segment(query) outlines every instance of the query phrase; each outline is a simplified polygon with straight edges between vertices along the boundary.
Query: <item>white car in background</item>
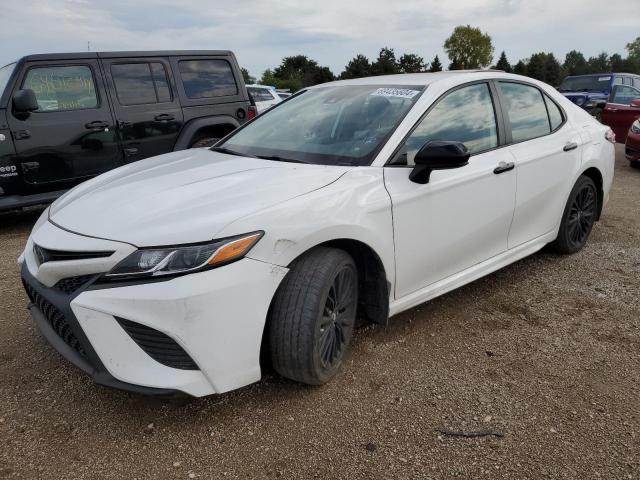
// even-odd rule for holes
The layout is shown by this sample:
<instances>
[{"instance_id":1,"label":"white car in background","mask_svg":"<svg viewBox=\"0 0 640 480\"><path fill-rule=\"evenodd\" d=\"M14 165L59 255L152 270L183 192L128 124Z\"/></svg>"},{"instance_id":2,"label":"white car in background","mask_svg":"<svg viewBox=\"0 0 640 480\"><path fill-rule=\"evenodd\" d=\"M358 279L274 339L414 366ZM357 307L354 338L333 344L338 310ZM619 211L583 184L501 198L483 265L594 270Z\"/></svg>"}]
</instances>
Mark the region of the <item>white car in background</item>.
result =
<instances>
[{"instance_id":1,"label":"white car in background","mask_svg":"<svg viewBox=\"0 0 640 480\"><path fill-rule=\"evenodd\" d=\"M322 384L336 374L346 354L357 317L383 324L393 315L481 277L533 253L550 243L559 253L575 253L583 247L608 198L614 171L613 133L548 85L519 75L482 71L384 76L336 82L309 88L236 130L213 148L180 151L129 164L79 185L47 208L33 229L19 261L33 319L50 343L99 383L147 393L185 392L195 396L226 392L261 379L261 353L282 376L309 384Z\"/></svg>"},{"instance_id":2,"label":"white car in background","mask_svg":"<svg viewBox=\"0 0 640 480\"><path fill-rule=\"evenodd\" d=\"M282 99L273 87L251 84L253 85L247 85L247 90L255 102L256 109L258 114L262 113L273 106L281 102Z\"/></svg>"}]
</instances>

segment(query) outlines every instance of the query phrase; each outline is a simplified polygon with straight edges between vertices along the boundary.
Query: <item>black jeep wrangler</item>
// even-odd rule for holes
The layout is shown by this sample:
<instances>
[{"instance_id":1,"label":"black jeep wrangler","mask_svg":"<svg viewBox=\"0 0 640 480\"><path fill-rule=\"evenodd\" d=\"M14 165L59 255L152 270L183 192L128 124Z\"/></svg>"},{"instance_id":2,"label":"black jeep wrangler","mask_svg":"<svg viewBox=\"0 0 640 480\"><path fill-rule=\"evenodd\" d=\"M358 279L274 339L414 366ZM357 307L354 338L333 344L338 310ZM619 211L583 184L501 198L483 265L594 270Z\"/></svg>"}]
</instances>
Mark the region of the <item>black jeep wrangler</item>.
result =
<instances>
[{"instance_id":1,"label":"black jeep wrangler","mask_svg":"<svg viewBox=\"0 0 640 480\"><path fill-rule=\"evenodd\" d=\"M228 51L159 51L155 52L129 52L54 54L29 55L0 69L0 211L50 202L70 188L86 179L127 163L172 151L210 145L255 115L234 54Z\"/></svg>"}]
</instances>

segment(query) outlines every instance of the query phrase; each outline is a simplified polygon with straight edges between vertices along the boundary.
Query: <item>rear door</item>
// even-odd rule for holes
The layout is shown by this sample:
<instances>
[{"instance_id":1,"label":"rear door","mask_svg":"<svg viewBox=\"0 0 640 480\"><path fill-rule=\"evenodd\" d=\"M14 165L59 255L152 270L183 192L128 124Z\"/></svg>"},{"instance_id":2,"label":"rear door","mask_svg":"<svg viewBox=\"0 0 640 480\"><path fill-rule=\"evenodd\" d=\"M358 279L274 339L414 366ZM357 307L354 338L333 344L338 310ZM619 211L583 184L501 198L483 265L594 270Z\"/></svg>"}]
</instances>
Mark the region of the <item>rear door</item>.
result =
<instances>
[{"instance_id":1,"label":"rear door","mask_svg":"<svg viewBox=\"0 0 640 480\"><path fill-rule=\"evenodd\" d=\"M40 61L27 63L16 85L16 89L32 89L35 93L40 109L25 118L19 118L12 112L7 115L17 154L17 164L26 183L39 189L55 190L122 165L122 157L105 88L97 60L93 59L78 59L71 61Z\"/></svg>"},{"instance_id":2,"label":"rear door","mask_svg":"<svg viewBox=\"0 0 640 480\"><path fill-rule=\"evenodd\" d=\"M516 159L517 171L516 205L508 240L509 250L551 232L556 228L561 217L571 187L570 183L581 163L582 138L572 125L568 123L564 112L549 96L536 86L521 82L505 81L497 81L501 102L507 115L506 124L508 141L513 144L508 148Z\"/></svg>"},{"instance_id":3,"label":"rear door","mask_svg":"<svg viewBox=\"0 0 640 480\"><path fill-rule=\"evenodd\" d=\"M629 85L617 85L613 90L609 100L604 109L602 120L604 124L612 128L616 136L617 141L624 143L630 127L635 120L640 117L640 108L631 105L631 101L640 99L640 89L634 87Z\"/></svg>"},{"instance_id":4,"label":"rear door","mask_svg":"<svg viewBox=\"0 0 640 480\"><path fill-rule=\"evenodd\" d=\"M126 163L172 151L183 123L183 113L177 96L169 62L162 57L145 57L143 58L110 58L101 60L108 83L118 127L118 133L123 147Z\"/></svg>"}]
</instances>

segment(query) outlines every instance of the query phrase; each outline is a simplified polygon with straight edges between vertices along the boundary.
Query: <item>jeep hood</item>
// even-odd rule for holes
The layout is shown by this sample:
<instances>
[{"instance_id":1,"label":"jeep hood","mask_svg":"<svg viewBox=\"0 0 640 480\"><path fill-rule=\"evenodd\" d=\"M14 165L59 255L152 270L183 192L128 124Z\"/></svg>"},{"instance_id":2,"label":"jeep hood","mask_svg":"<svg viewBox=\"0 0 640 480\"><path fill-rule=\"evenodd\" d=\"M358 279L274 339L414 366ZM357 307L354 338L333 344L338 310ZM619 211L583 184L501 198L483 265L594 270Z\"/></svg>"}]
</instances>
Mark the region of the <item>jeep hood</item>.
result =
<instances>
[{"instance_id":1,"label":"jeep hood","mask_svg":"<svg viewBox=\"0 0 640 480\"><path fill-rule=\"evenodd\" d=\"M125 242L138 246L152 246L191 243L211 240L228 224L242 217L323 187L335 181L351 167L327 166L287 163L223 154L204 149L193 149L150 158L113 170L80 185L66 194L52 205L49 215L51 221L62 228L84 235ZM255 225L256 230L269 226Z\"/></svg>"}]
</instances>

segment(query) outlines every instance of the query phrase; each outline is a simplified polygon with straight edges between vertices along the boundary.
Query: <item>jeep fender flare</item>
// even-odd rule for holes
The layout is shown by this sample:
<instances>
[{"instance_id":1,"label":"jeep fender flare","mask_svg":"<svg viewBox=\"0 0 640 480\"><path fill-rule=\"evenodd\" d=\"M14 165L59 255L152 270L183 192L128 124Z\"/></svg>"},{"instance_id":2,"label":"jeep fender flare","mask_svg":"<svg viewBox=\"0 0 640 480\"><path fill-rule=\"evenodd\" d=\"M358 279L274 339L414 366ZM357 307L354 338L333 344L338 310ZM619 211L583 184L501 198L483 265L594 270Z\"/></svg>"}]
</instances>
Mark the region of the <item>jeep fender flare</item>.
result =
<instances>
[{"instance_id":1,"label":"jeep fender flare","mask_svg":"<svg viewBox=\"0 0 640 480\"><path fill-rule=\"evenodd\" d=\"M184 125L174 146L173 150L175 151L184 150L189 148L191 140L197 132L203 128L211 127L219 125L232 125L234 129L239 127L240 123L233 116L225 115L213 117L204 117L191 120Z\"/></svg>"}]
</instances>

